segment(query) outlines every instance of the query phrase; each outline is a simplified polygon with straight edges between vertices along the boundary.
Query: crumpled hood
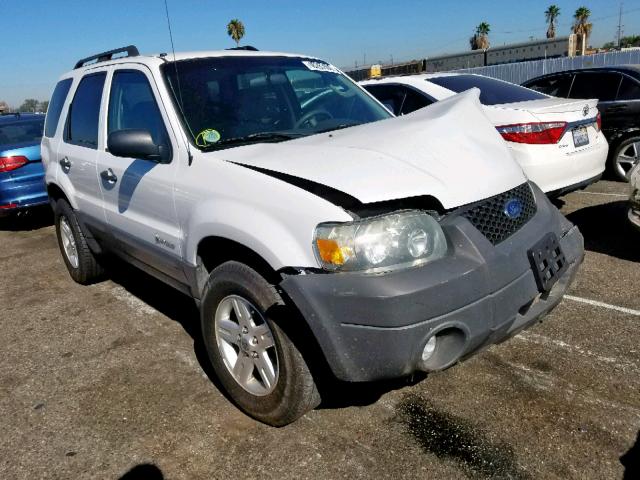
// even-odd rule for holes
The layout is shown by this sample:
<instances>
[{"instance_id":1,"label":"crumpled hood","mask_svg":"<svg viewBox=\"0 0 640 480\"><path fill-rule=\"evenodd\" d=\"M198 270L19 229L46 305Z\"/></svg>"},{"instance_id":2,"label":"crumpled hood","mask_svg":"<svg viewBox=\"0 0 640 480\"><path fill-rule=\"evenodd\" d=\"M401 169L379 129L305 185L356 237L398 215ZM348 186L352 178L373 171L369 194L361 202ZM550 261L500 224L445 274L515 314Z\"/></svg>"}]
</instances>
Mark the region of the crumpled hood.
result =
<instances>
[{"instance_id":1,"label":"crumpled hood","mask_svg":"<svg viewBox=\"0 0 640 480\"><path fill-rule=\"evenodd\" d=\"M446 209L474 202L506 191L526 181L523 171L513 158L505 143L482 111L478 89L473 89L404 116L276 144L258 144L215 153L230 162L287 174L331 187L354 197L363 203L368 203L427 195L437 198Z\"/></svg>"}]
</instances>

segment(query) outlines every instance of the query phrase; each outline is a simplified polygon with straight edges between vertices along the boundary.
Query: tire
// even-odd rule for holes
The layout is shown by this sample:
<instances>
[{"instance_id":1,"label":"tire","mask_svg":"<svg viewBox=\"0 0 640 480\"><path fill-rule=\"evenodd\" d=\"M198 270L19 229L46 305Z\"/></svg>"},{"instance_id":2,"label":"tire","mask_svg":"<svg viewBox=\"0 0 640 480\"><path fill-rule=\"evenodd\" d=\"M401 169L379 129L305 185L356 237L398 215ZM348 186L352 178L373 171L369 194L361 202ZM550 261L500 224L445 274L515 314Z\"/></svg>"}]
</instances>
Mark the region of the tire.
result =
<instances>
[{"instance_id":1,"label":"tire","mask_svg":"<svg viewBox=\"0 0 640 480\"><path fill-rule=\"evenodd\" d=\"M629 172L638 161L640 158L640 136L636 135L622 140L612 151L608 161L608 168L613 177L619 180L627 182L629 180L627 176ZM634 164L632 158L626 159L621 163L621 155L629 156L627 154L634 152L636 159Z\"/></svg>"},{"instance_id":2,"label":"tire","mask_svg":"<svg viewBox=\"0 0 640 480\"><path fill-rule=\"evenodd\" d=\"M282 328L288 318L279 311L286 311L283 300L272 285L253 269L243 263L229 261L213 269L205 286L201 310L203 339L210 361L221 384L238 407L248 415L268 425L279 427L289 424L320 404L320 396L310 371L301 353ZM258 367L271 366L271 375L265 375ZM237 369L241 361L249 367ZM243 383L236 378L248 378ZM261 368L266 373L268 368Z\"/></svg>"},{"instance_id":3,"label":"tire","mask_svg":"<svg viewBox=\"0 0 640 480\"><path fill-rule=\"evenodd\" d=\"M85 285L93 283L104 275L104 271L96 257L89 247L85 237L79 225L77 217L74 211L67 201L60 199L55 203L55 225L58 244L65 264L73 280L80 284ZM76 248L65 246L71 238ZM75 250L75 256L70 252Z\"/></svg>"}]
</instances>

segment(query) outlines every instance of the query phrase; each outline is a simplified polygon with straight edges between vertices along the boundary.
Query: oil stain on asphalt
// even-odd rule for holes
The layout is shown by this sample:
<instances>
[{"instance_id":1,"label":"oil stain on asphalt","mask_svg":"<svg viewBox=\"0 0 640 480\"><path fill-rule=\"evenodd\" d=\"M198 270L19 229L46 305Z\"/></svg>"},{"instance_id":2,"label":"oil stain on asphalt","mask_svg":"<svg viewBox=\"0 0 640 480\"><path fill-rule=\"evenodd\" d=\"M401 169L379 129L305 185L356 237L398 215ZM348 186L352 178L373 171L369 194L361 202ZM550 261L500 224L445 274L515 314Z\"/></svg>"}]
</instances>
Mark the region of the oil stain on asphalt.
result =
<instances>
[{"instance_id":1,"label":"oil stain on asphalt","mask_svg":"<svg viewBox=\"0 0 640 480\"><path fill-rule=\"evenodd\" d=\"M396 407L397 415L396 419L417 442L424 451L435 455L439 458L446 458L454 461L471 477L480 478L525 480L531 477L519 467L513 449L508 445L491 441L487 435L467 420L439 409L428 400L418 395L413 394L405 397Z\"/></svg>"}]
</instances>

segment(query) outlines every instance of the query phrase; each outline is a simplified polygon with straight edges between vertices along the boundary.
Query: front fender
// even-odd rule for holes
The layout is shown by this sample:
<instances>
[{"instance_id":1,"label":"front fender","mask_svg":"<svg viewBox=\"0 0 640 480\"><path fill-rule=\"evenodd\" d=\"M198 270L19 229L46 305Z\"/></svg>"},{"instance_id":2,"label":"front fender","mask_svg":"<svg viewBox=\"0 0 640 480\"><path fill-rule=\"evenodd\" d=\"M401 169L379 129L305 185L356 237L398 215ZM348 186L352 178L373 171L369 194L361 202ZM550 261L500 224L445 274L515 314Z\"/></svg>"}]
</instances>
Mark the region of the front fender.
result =
<instances>
[{"instance_id":1,"label":"front fender","mask_svg":"<svg viewBox=\"0 0 640 480\"><path fill-rule=\"evenodd\" d=\"M204 238L214 236L234 241L252 250L260 256L275 270L288 266L313 267L318 266L312 250L313 231L318 223L326 220L325 212L317 212L311 213L303 208L297 210L306 214L293 216L291 210L272 208L261 209L254 203L239 202L233 199L218 199L201 203L188 220L186 231L185 257L188 263L195 267L198 246Z\"/></svg>"}]
</instances>

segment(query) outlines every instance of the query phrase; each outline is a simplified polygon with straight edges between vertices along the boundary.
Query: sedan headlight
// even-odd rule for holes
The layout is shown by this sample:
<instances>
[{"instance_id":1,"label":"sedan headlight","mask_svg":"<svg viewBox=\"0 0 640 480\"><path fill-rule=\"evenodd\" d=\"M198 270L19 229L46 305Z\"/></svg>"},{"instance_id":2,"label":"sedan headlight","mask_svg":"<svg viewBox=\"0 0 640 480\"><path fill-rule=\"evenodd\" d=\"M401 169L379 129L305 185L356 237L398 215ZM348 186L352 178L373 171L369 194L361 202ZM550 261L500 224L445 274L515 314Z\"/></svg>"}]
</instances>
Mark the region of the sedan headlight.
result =
<instances>
[{"instance_id":1,"label":"sedan headlight","mask_svg":"<svg viewBox=\"0 0 640 480\"><path fill-rule=\"evenodd\" d=\"M345 271L386 270L422 264L443 257L447 251L447 244L445 236L439 224L431 215L418 211L403 211L346 223L325 223L317 226L314 237L314 248L317 259L324 269L334 271L338 270Z\"/></svg>"}]
</instances>

